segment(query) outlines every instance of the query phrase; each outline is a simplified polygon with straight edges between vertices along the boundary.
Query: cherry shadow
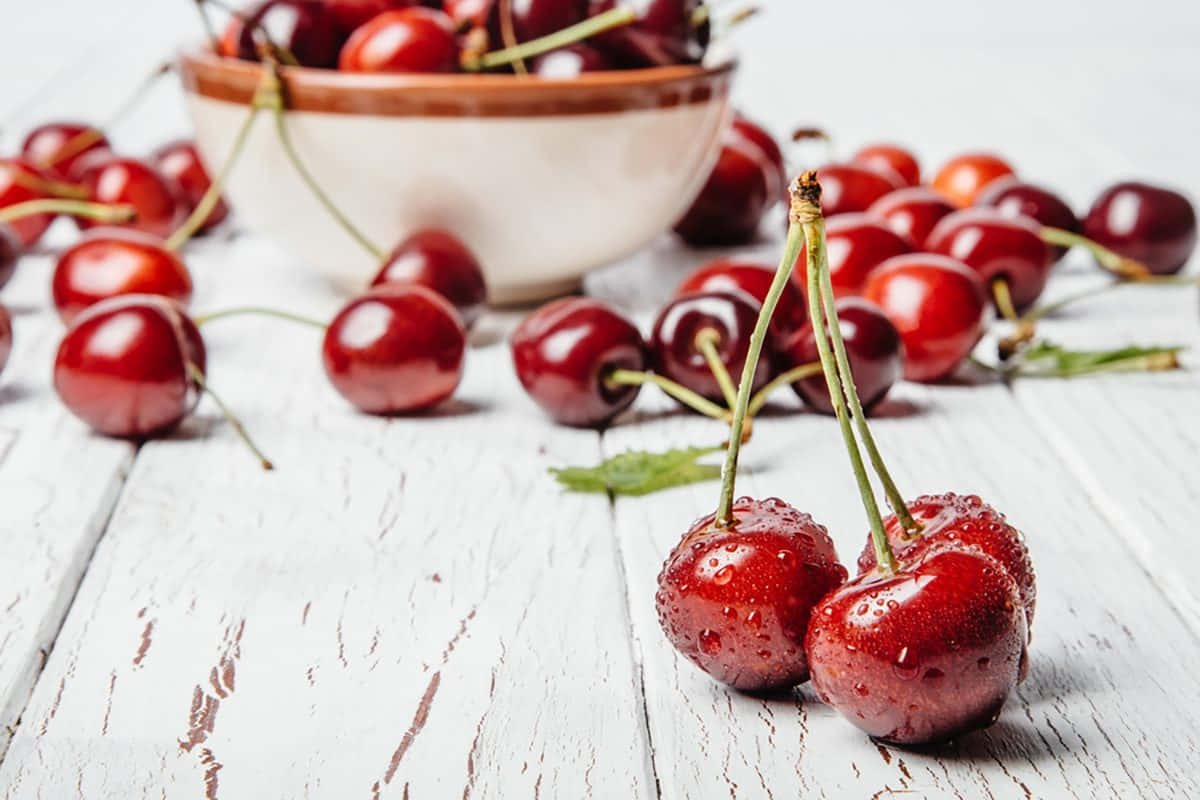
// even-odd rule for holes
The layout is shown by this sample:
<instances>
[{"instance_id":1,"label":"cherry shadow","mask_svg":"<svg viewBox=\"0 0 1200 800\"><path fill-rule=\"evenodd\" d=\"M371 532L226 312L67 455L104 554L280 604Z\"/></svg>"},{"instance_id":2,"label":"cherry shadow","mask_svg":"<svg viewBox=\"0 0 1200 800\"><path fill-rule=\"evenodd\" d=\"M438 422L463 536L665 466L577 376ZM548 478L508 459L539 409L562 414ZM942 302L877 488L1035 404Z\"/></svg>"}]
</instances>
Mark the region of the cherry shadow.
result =
<instances>
[{"instance_id":1,"label":"cherry shadow","mask_svg":"<svg viewBox=\"0 0 1200 800\"><path fill-rule=\"evenodd\" d=\"M0 405L15 403L35 397L39 393L26 384L18 383L6 383L0 387Z\"/></svg>"}]
</instances>

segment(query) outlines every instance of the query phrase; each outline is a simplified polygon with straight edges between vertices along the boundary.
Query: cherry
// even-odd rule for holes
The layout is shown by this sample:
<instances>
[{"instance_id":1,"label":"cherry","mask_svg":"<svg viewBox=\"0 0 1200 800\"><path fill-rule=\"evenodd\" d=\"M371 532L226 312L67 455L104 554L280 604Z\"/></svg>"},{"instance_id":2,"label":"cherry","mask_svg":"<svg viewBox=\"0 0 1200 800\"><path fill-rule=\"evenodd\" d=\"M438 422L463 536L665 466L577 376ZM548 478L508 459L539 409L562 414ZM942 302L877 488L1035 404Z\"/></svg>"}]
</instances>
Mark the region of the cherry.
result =
<instances>
[{"instance_id":1,"label":"cherry","mask_svg":"<svg viewBox=\"0 0 1200 800\"><path fill-rule=\"evenodd\" d=\"M201 160L193 142L181 140L163 146L156 150L151 159L154 165L162 175L176 183L182 191L185 208L188 213L194 210L211 186L211 178ZM210 230L222 222L228 215L229 209L224 199L220 199L212 211L203 222L197 232L202 233Z\"/></svg>"},{"instance_id":2,"label":"cherry","mask_svg":"<svg viewBox=\"0 0 1200 800\"><path fill-rule=\"evenodd\" d=\"M555 50L537 57L533 62L531 69L533 73L545 78L562 79L572 78L587 72L605 71L615 69L613 61L601 50L583 43L578 43L573 45Z\"/></svg>"},{"instance_id":3,"label":"cherry","mask_svg":"<svg viewBox=\"0 0 1200 800\"><path fill-rule=\"evenodd\" d=\"M53 301L62 320L69 324L81 311L103 300L119 295L138 294L168 297L183 307L189 302L192 294L192 284L188 270L180 258L155 237L140 231L114 228L99 228L88 232L81 241L64 251L57 257L52 284Z\"/></svg>"},{"instance_id":4,"label":"cherry","mask_svg":"<svg viewBox=\"0 0 1200 800\"><path fill-rule=\"evenodd\" d=\"M524 389L544 411L559 423L580 427L603 427L633 403L640 390L639 385L616 385L608 379L615 370L641 371L645 369L648 357L645 343L636 327L609 305L589 298L569 297L549 303L524 320L512 335L510 342L515 370Z\"/></svg>"},{"instance_id":5,"label":"cherry","mask_svg":"<svg viewBox=\"0 0 1200 800\"><path fill-rule=\"evenodd\" d=\"M836 163L826 165L816 172L823 189L822 198L822 211L827 218L839 214L853 212L864 212L878 199L904 185L904 180L893 170L868 167L855 163Z\"/></svg>"},{"instance_id":6,"label":"cherry","mask_svg":"<svg viewBox=\"0 0 1200 800\"><path fill-rule=\"evenodd\" d=\"M1053 248L1042 240L1040 234L1041 226L1027 217L1009 217L990 207L976 207L955 212L939 222L926 241L927 251L952 257L975 271L987 286L993 286L994 281L1003 280L1011 297L1011 303L1018 310L1029 306L1041 295L1055 259Z\"/></svg>"},{"instance_id":7,"label":"cherry","mask_svg":"<svg viewBox=\"0 0 1200 800\"><path fill-rule=\"evenodd\" d=\"M173 427L195 408L202 388L195 378L205 371L205 347L198 330L179 305L166 298L142 295L127 295L106 300L87 309L76 318L60 344L54 366L54 387L67 408L96 431L114 437L150 437Z\"/></svg>"},{"instance_id":8,"label":"cherry","mask_svg":"<svg viewBox=\"0 0 1200 800\"><path fill-rule=\"evenodd\" d=\"M954 259L942 255L918 253L891 258L872 271L863 292L863 297L880 307L900 332L904 343L905 359L904 377L911 381L928 382L948 376L969 354L982 335L987 311L987 296L984 286L975 272Z\"/></svg>"},{"instance_id":9,"label":"cherry","mask_svg":"<svg viewBox=\"0 0 1200 800\"><path fill-rule=\"evenodd\" d=\"M1014 174L1013 168L997 156L986 153L968 153L956 157L947 162L936 175L932 183L932 187L963 208L974 204L978 196L985 187L993 181Z\"/></svg>"},{"instance_id":10,"label":"cherry","mask_svg":"<svg viewBox=\"0 0 1200 800\"><path fill-rule=\"evenodd\" d=\"M1197 241L1197 223L1195 210L1186 197L1172 190L1138 182L1122 182L1108 188L1097 198L1083 221L1084 236L1122 255L1142 262L1153 273L1161 275L1178 272L1190 258Z\"/></svg>"},{"instance_id":11,"label":"cherry","mask_svg":"<svg viewBox=\"0 0 1200 800\"><path fill-rule=\"evenodd\" d=\"M662 309L655 323L649 344L654 365L657 372L712 401L726 400L722 386L705 356L700 339L708 337L719 361L732 376L741 375L749 347L751 333L755 325L760 308L754 298L740 291L725 290L691 294L674 300ZM763 359L757 364L752 385L754 391L761 389L772 377L769 359Z\"/></svg>"},{"instance_id":12,"label":"cherry","mask_svg":"<svg viewBox=\"0 0 1200 800\"><path fill-rule=\"evenodd\" d=\"M27 135L22 145L22 155L30 164L45 170L50 175L58 179L70 179L78 163L87 156L108 150L110 146L108 141L99 130L86 124L69 122L54 122L39 126Z\"/></svg>"},{"instance_id":13,"label":"cherry","mask_svg":"<svg viewBox=\"0 0 1200 800\"><path fill-rule=\"evenodd\" d=\"M0 223L0 287L4 286L12 278L23 249L21 241L9 224Z\"/></svg>"},{"instance_id":14,"label":"cherry","mask_svg":"<svg viewBox=\"0 0 1200 800\"><path fill-rule=\"evenodd\" d=\"M88 190L90 199L96 202L110 204L128 204L134 206L137 217L126 226L165 238L181 220L184 212L181 189L148 164L137 159L109 155L87 161L80 176L80 183ZM76 219L80 228L91 228L95 223L85 219Z\"/></svg>"},{"instance_id":15,"label":"cherry","mask_svg":"<svg viewBox=\"0 0 1200 800\"><path fill-rule=\"evenodd\" d=\"M335 18L323 0L263 0L231 19L220 41L222 55L256 62L260 58L258 44L265 30L270 37L270 44L285 50L303 67L333 68L337 63L342 40Z\"/></svg>"},{"instance_id":16,"label":"cherry","mask_svg":"<svg viewBox=\"0 0 1200 800\"><path fill-rule=\"evenodd\" d=\"M456 309L468 330L482 313L487 299L487 289L482 269L474 255L453 234L437 229L426 229L414 232L392 251L370 285L420 284L444 296Z\"/></svg>"},{"instance_id":17,"label":"cherry","mask_svg":"<svg viewBox=\"0 0 1200 800\"><path fill-rule=\"evenodd\" d=\"M554 33L582 21L586 15L587 0L510 0L510 10L515 42L524 42ZM469 25L487 30L492 48L507 45L501 32L501 3L497 0L445 0L442 7L458 26Z\"/></svg>"},{"instance_id":18,"label":"cherry","mask_svg":"<svg viewBox=\"0 0 1200 800\"><path fill-rule=\"evenodd\" d=\"M824 598L814 611L805 641L813 686L820 698L869 735L888 744L913 745L942 741L992 724L1018 681L1028 636L1017 585L998 562L980 551L957 548L932 550L901 565L895 573L868 572L856 577Z\"/></svg>"},{"instance_id":19,"label":"cherry","mask_svg":"<svg viewBox=\"0 0 1200 800\"><path fill-rule=\"evenodd\" d=\"M632 8L636 15L633 23L606 32L594 38L593 43L611 54L620 66L628 68L649 67L700 62L708 43L709 26L705 24L697 25L693 23L693 17L702 4L700 0L589 0L587 16L595 16L621 6Z\"/></svg>"},{"instance_id":20,"label":"cherry","mask_svg":"<svg viewBox=\"0 0 1200 800\"><path fill-rule=\"evenodd\" d=\"M2 373L7 363L11 353L13 337L11 318L6 308L0 304L0 373Z\"/></svg>"},{"instance_id":21,"label":"cherry","mask_svg":"<svg viewBox=\"0 0 1200 800\"><path fill-rule=\"evenodd\" d=\"M383 13L356 29L343 47L338 62L339 70L355 72L412 72L425 73L454 72L458 69L459 49L452 20L443 12L421 7L414 7Z\"/></svg>"},{"instance_id":22,"label":"cherry","mask_svg":"<svg viewBox=\"0 0 1200 800\"><path fill-rule=\"evenodd\" d=\"M656 608L662 629L677 650L718 681L742 690L755 691L794 686L808 679L809 670L802 643L813 608L822 597L847 579L847 570L840 564L826 528L776 497L759 501L744 496L733 503L731 524L717 525L715 513L696 521L668 557L657 579Z\"/></svg>"},{"instance_id":23,"label":"cherry","mask_svg":"<svg viewBox=\"0 0 1200 800\"><path fill-rule=\"evenodd\" d=\"M1080 232L1080 221L1069 205L1053 192L1015 177L1006 177L990 182L976 198L975 205L993 207L1007 217L1027 217L1044 226L1075 232Z\"/></svg>"},{"instance_id":24,"label":"cherry","mask_svg":"<svg viewBox=\"0 0 1200 800\"><path fill-rule=\"evenodd\" d=\"M876 144L863 147L851 158L852 162L887 173L893 171L902 178L905 186L916 186L920 184L920 166L915 156L908 150L892 144Z\"/></svg>"},{"instance_id":25,"label":"cherry","mask_svg":"<svg viewBox=\"0 0 1200 800\"><path fill-rule=\"evenodd\" d=\"M381 286L349 302L326 328L323 346L324 366L330 381L340 394L361 411L373 414L397 414L426 409L436 405L451 395L461 379L465 346L465 329L453 306L437 293L422 286L410 284L399 286Z\"/></svg>"},{"instance_id":26,"label":"cherry","mask_svg":"<svg viewBox=\"0 0 1200 800\"><path fill-rule=\"evenodd\" d=\"M716 259L696 269L680 284L675 293L677 297L710 291L739 290L751 296L761 304L765 301L775 275L775 270L769 266L729 259ZM797 285L790 283L785 286L772 317L771 328L772 337L777 342L782 342L804 325L807 319L806 302L802 291Z\"/></svg>"},{"instance_id":27,"label":"cherry","mask_svg":"<svg viewBox=\"0 0 1200 800\"><path fill-rule=\"evenodd\" d=\"M745 243L753 239L765 214L783 194L786 183L782 153L769 134L751 121L738 117L726 133L720 156L705 185L689 210L675 228L676 233L687 243L694 246L723 246Z\"/></svg>"},{"instance_id":28,"label":"cherry","mask_svg":"<svg viewBox=\"0 0 1200 800\"><path fill-rule=\"evenodd\" d=\"M867 213L885 220L890 228L901 236L907 237L918 246L922 245L938 222L957 208L942 195L926 187L908 187L888 193L870 206Z\"/></svg>"},{"instance_id":29,"label":"cherry","mask_svg":"<svg viewBox=\"0 0 1200 800\"><path fill-rule=\"evenodd\" d=\"M878 307L860 298L847 296L836 303L838 321L843 335L853 378L864 410L869 412L882 401L890 389L902 377L904 364L902 339L896 328ZM807 325L798 331L779 349L780 371L818 362L819 358L813 326ZM824 414L833 414L834 410L824 376L818 373L792 383L792 387L806 405Z\"/></svg>"},{"instance_id":30,"label":"cherry","mask_svg":"<svg viewBox=\"0 0 1200 800\"><path fill-rule=\"evenodd\" d=\"M353 31L375 17L387 11L409 7L416 4L415 0L323 0L329 14L339 29L347 36Z\"/></svg>"},{"instance_id":31,"label":"cherry","mask_svg":"<svg viewBox=\"0 0 1200 800\"><path fill-rule=\"evenodd\" d=\"M842 297L860 294L870 272L885 260L895 256L909 253L914 250L913 243L906 237L897 233L876 217L861 213L845 213L830 219L826 226L826 250L835 296ZM807 275L805 264L808 251L804 248L793 275L796 284L803 286Z\"/></svg>"},{"instance_id":32,"label":"cherry","mask_svg":"<svg viewBox=\"0 0 1200 800\"><path fill-rule=\"evenodd\" d=\"M47 193L38 186L45 182L49 176L26 159L22 158L2 158L0 162L0 208L31 200L48 197ZM54 214L34 214L10 221L7 226L17 237L23 248L29 248L39 240L54 219Z\"/></svg>"}]
</instances>

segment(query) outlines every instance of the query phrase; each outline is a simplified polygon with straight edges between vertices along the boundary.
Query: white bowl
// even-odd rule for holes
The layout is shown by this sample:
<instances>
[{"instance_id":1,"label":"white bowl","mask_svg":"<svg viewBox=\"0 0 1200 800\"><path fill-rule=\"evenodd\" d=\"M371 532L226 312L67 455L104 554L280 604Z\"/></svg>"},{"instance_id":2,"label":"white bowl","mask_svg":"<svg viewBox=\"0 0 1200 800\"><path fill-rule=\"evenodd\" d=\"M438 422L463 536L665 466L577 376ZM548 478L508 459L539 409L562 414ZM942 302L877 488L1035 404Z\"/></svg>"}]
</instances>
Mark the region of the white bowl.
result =
<instances>
[{"instance_id":1,"label":"white bowl","mask_svg":"<svg viewBox=\"0 0 1200 800\"><path fill-rule=\"evenodd\" d=\"M684 66L587 74L570 80L504 75L363 75L302 68L283 69L289 131L302 160L337 206L377 245L388 251L417 228L440 227L456 233L481 259L494 303L526 302L572 290L588 270L629 255L679 220L701 188L719 153L721 135L730 118L729 91L735 64L727 60L712 66ZM379 264L325 212L290 165L278 141L269 111L257 121L225 191L246 226L270 236L304 265L325 271L345 291L359 291L374 276ZM196 51L182 56L180 65L200 153L212 172L222 164L246 115L262 70L259 65Z\"/></svg>"}]
</instances>

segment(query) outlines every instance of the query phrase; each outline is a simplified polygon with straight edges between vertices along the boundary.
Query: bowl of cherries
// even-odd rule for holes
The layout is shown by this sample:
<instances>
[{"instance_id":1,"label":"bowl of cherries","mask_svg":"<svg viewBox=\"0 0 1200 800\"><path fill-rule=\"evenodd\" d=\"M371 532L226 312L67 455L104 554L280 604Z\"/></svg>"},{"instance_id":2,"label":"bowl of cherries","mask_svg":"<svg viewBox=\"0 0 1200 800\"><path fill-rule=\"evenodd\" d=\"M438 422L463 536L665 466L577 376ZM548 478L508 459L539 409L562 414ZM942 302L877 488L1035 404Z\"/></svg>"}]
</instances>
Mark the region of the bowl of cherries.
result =
<instances>
[{"instance_id":1,"label":"bowl of cherries","mask_svg":"<svg viewBox=\"0 0 1200 800\"><path fill-rule=\"evenodd\" d=\"M214 34L209 46L184 52L178 61L200 154L212 173L226 172L225 190L249 227L265 234L337 283L358 286L379 267L374 242L395 243L419 228L450 229L481 258L493 302L517 302L546 297L574 288L585 271L629 254L680 220L700 190L719 153L730 115L729 94L735 63L711 49L708 10L699 0L534 0L520 3L507 0L259 0L230 15L221 34L218 4L204 5Z\"/></svg>"}]
</instances>

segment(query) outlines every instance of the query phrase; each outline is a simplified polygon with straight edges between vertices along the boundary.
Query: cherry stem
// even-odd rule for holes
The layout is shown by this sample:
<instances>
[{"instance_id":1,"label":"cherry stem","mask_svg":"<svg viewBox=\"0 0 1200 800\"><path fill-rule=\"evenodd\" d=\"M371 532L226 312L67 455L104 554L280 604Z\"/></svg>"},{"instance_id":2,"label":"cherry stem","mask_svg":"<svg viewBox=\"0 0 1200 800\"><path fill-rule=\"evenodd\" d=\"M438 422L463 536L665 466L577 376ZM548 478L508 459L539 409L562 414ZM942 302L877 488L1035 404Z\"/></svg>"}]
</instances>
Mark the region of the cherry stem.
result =
<instances>
[{"instance_id":1,"label":"cherry stem","mask_svg":"<svg viewBox=\"0 0 1200 800\"><path fill-rule=\"evenodd\" d=\"M753 390L754 377L775 309L783 292L788 286L796 262L804 245L804 228L794 220L789 227L784 253L763 303L751 336L733 409L729 440L722 472L722 482L719 501L715 519L717 524L724 527L733 523L732 511L739 454Z\"/></svg>"},{"instance_id":2,"label":"cherry stem","mask_svg":"<svg viewBox=\"0 0 1200 800\"><path fill-rule=\"evenodd\" d=\"M1078 301L1103 294L1115 289L1131 285L1142 286L1200 286L1200 276L1162 276L1152 275L1150 276L1115 281L1075 293L1053 302L1030 310L1021 319L1031 323L1053 314Z\"/></svg>"},{"instance_id":3,"label":"cherry stem","mask_svg":"<svg viewBox=\"0 0 1200 800\"><path fill-rule=\"evenodd\" d=\"M1066 247L1078 246L1088 250L1103 269L1125 278L1143 278L1151 274L1146 265L1136 260L1121 255L1079 234L1063 229L1051 227L1043 227L1040 232L1041 239L1048 244Z\"/></svg>"},{"instance_id":4,"label":"cherry stem","mask_svg":"<svg viewBox=\"0 0 1200 800\"><path fill-rule=\"evenodd\" d=\"M25 217L42 214L62 214L89 219L106 223L126 223L136 219L136 207L126 204L114 205L78 200L59 198L41 198L13 204L0 209L0 223L6 223Z\"/></svg>"},{"instance_id":5,"label":"cherry stem","mask_svg":"<svg viewBox=\"0 0 1200 800\"><path fill-rule=\"evenodd\" d=\"M1010 377L1047 378L1068 378L1085 375L1111 373L1167 371L1180 368L1178 354L1182 348L1165 348L1153 352L1104 363L1049 369L1014 369L1004 373Z\"/></svg>"},{"instance_id":6,"label":"cherry stem","mask_svg":"<svg viewBox=\"0 0 1200 800\"><path fill-rule=\"evenodd\" d=\"M751 417L756 416L764 406L772 393L782 387L815 375L822 373L822 366L819 361L794 367L780 374L764 386L752 399L749 406L748 412Z\"/></svg>"},{"instance_id":7,"label":"cherry stem","mask_svg":"<svg viewBox=\"0 0 1200 800\"><path fill-rule=\"evenodd\" d=\"M664 376L655 373L622 369L615 369L605 376L604 381L612 386L654 384L668 395L701 414L729 423L731 416L731 412L690 389Z\"/></svg>"},{"instance_id":8,"label":"cherry stem","mask_svg":"<svg viewBox=\"0 0 1200 800\"><path fill-rule=\"evenodd\" d=\"M269 471L274 469L274 465L262 452L252 440L243 425L222 400L207 384L204 373L193 362L188 362L186 366L190 379L204 392L210 396L222 414L233 427L236 433L258 459L263 469Z\"/></svg>"},{"instance_id":9,"label":"cherry stem","mask_svg":"<svg viewBox=\"0 0 1200 800\"><path fill-rule=\"evenodd\" d=\"M226 309L192 317L196 326L201 326L218 319L229 317L251 315L269 316L279 318L321 329L326 329L326 325L318 320L295 313L259 306L246 306Z\"/></svg>"},{"instance_id":10,"label":"cherry stem","mask_svg":"<svg viewBox=\"0 0 1200 800\"><path fill-rule=\"evenodd\" d=\"M85 200L90 196L87 188L81 185L32 175L20 170L15 170L14 182L19 185L45 195L62 198Z\"/></svg>"},{"instance_id":11,"label":"cherry stem","mask_svg":"<svg viewBox=\"0 0 1200 800\"><path fill-rule=\"evenodd\" d=\"M300 66L299 62L290 49L274 42L263 24L259 21L250 22L246 15L236 8L220 0L197 0L197 2L210 4L215 6L239 21L244 25L253 24L254 33L257 34L256 43L265 42L272 56L276 59L290 66Z\"/></svg>"},{"instance_id":12,"label":"cherry stem","mask_svg":"<svg viewBox=\"0 0 1200 800\"><path fill-rule=\"evenodd\" d=\"M506 49L518 46L519 42L516 36L512 8L512 0L499 0L499 17L501 38ZM514 73L521 75L527 75L528 71L523 58L517 58L513 63Z\"/></svg>"},{"instance_id":13,"label":"cherry stem","mask_svg":"<svg viewBox=\"0 0 1200 800\"><path fill-rule=\"evenodd\" d=\"M721 339L720 333L711 328L702 328L695 336L693 345L703 356L711 372L716 380L729 409L733 408L736 402L738 390L734 384L732 378L717 349L717 344Z\"/></svg>"},{"instance_id":14,"label":"cherry stem","mask_svg":"<svg viewBox=\"0 0 1200 800\"><path fill-rule=\"evenodd\" d=\"M220 42L211 21L208 16L205 6L205 0L193 0L193 4L199 17L206 36L214 53L220 53Z\"/></svg>"},{"instance_id":15,"label":"cherry stem","mask_svg":"<svg viewBox=\"0 0 1200 800\"><path fill-rule=\"evenodd\" d=\"M637 13L631 7L619 6L610 10L550 34L510 47L480 55L464 52L461 66L464 71L480 71L526 59L582 41L611 29L628 25L636 21Z\"/></svg>"},{"instance_id":16,"label":"cherry stem","mask_svg":"<svg viewBox=\"0 0 1200 800\"><path fill-rule=\"evenodd\" d=\"M1016 353L1023 344L1033 339L1035 332L1035 327L1032 321L1021 317L1016 310L1012 300L1009 284L1005 278L997 277L992 281L991 286L994 302L1004 319L1014 324L1016 328L1013 333L1001 339L998 343L998 353L1001 360L1006 360Z\"/></svg>"},{"instance_id":17,"label":"cherry stem","mask_svg":"<svg viewBox=\"0 0 1200 800\"><path fill-rule=\"evenodd\" d=\"M838 331L837 340L841 339L836 311L832 302L822 305L822 278L828 279L829 270L825 247L824 221L820 208L821 189L814 171L801 176L791 187L792 200L791 217L793 226L803 230L807 246L806 267L808 278L808 301L815 339L831 400L869 523L878 568L886 574L894 574L896 563L882 523L882 519L850 421L841 377L826 332L826 320L831 331ZM851 380L847 385L854 388Z\"/></svg>"}]
</instances>

